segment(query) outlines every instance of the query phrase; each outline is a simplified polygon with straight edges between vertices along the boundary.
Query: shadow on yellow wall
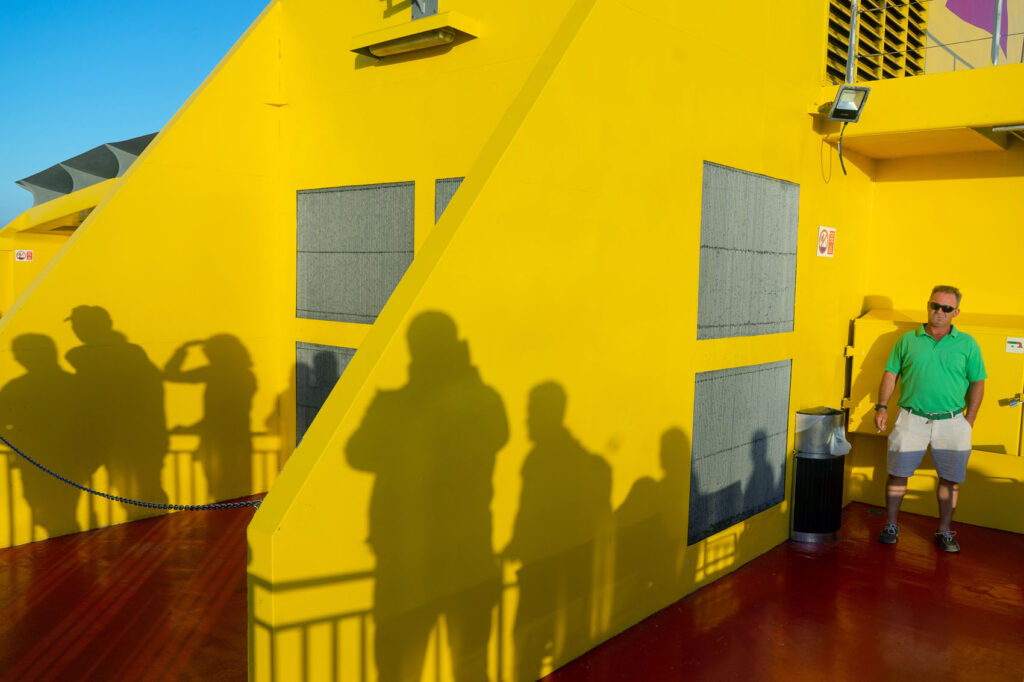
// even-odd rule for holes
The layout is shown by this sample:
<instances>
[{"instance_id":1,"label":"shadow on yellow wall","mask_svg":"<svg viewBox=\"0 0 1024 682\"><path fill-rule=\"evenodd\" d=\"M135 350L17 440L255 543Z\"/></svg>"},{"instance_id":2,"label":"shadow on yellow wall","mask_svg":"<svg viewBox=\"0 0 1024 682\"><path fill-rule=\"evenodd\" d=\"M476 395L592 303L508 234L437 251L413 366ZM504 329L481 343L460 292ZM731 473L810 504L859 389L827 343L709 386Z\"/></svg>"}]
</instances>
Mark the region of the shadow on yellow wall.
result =
<instances>
[{"instance_id":1,"label":"shadow on yellow wall","mask_svg":"<svg viewBox=\"0 0 1024 682\"><path fill-rule=\"evenodd\" d=\"M251 433L249 419L255 382L247 349L236 337L224 333L182 345L161 372L142 348L117 329L106 308L80 304L67 318L79 343L64 355L73 372L63 369L56 344L49 335L26 333L12 339L12 356L25 372L0 388L0 433L25 455L70 480L105 493L153 504L195 504L250 495L256 478L265 486L277 471L277 446L262 442L254 449L254 436L261 440L268 435ZM153 514L152 508L118 503L85 494L39 469L14 452L4 452L6 500L11 544L47 538ZM196 424L167 429L165 411L165 382L193 383L203 386L202 417ZM189 347L202 347L208 361L204 366L184 369ZM193 447L185 435L199 436ZM272 453L269 475L265 460Z\"/></svg>"},{"instance_id":2,"label":"shadow on yellow wall","mask_svg":"<svg viewBox=\"0 0 1024 682\"><path fill-rule=\"evenodd\" d=\"M441 616L445 621L457 679L485 679L492 609L500 594L500 567L493 551L491 514L492 480L497 453L508 441L508 423L500 396L484 383L470 362L468 344L458 339L453 321L443 313L425 313L416 318L407 331L411 360L408 384L394 391L379 391L345 449L351 467L374 474L374 485L370 503L368 540L377 560L374 592L375 654L380 680L415 679L422 668L430 634Z\"/></svg>"},{"instance_id":3,"label":"shadow on yellow wall","mask_svg":"<svg viewBox=\"0 0 1024 682\"><path fill-rule=\"evenodd\" d=\"M352 468L372 475L366 539L375 563L372 569L278 582L249 573L251 655L259 650L261 679L496 680L535 680L689 592L730 570L763 539L735 524L692 546L687 546L691 448L689 435L679 427L667 428L660 440L661 476L638 478L617 510L612 503L612 467L606 457L590 451L565 423L571 397L560 383L548 379L530 388L526 410L527 453L521 459L519 498L507 546L495 544L494 502L496 465L510 453L506 403L471 360L470 345L447 312L429 311L415 316L405 332L409 351L408 380L398 388L377 390L357 427L343 444L344 457ZM785 486L768 466L762 433L751 444L750 478L727 489L737 511L747 496L763 499L762 487ZM268 598L287 606L272 619L259 611Z\"/></svg>"}]
</instances>

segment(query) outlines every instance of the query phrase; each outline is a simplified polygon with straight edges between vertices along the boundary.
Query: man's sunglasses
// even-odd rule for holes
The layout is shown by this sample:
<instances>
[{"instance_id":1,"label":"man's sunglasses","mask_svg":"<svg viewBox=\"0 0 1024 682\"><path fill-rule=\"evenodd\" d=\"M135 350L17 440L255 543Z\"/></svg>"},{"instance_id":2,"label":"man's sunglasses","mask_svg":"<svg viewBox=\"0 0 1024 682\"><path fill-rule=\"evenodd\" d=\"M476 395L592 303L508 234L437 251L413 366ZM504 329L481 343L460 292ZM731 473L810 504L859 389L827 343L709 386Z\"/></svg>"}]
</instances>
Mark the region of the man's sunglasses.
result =
<instances>
[{"instance_id":1,"label":"man's sunglasses","mask_svg":"<svg viewBox=\"0 0 1024 682\"><path fill-rule=\"evenodd\" d=\"M936 311L941 310L946 313L951 313L956 309L955 306L943 305L936 302L929 302L928 307L932 310Z\"/></svg>"}]
</instances>

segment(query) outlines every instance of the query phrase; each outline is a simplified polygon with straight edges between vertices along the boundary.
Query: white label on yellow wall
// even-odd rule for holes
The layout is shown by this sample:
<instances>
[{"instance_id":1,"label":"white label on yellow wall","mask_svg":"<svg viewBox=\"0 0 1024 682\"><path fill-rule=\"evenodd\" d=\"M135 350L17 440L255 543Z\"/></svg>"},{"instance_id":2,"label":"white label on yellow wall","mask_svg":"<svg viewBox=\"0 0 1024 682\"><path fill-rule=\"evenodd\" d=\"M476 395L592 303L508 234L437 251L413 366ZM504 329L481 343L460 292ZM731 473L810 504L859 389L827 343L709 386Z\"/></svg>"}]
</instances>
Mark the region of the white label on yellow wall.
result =
<instances>
[{"instance_id":1,"label":"white label on yellow wall","mask_svg":"<svg viewBox=\"0 0 1024 682\"><path fill-rule=\"evenodd\" d=\"M1024 354L1024 337L1007 337L1006 342L1006 353Z\"/></svg>"},{"instance_id":2,"label":"white label on yellow wall","mask_svg":"<svg viewBox=\"0 0 1024 682\"><path fill-rule=\"evenodd\" d=\"M817 245L817 255L823 257L833 257L835 249L836 229L823 226L819 226Z\"/></svg>"},{"instance_id":3,"label":"white label on yellow wall","mask_svg":"<svg viewBox=\"0 0 1024 682\"><path fill-rule=\"evenodd\" d=\"M33 261L34 257L33 250L15 250L15 260L23 262L29 262Z\"/></svg>"}]
</instances>

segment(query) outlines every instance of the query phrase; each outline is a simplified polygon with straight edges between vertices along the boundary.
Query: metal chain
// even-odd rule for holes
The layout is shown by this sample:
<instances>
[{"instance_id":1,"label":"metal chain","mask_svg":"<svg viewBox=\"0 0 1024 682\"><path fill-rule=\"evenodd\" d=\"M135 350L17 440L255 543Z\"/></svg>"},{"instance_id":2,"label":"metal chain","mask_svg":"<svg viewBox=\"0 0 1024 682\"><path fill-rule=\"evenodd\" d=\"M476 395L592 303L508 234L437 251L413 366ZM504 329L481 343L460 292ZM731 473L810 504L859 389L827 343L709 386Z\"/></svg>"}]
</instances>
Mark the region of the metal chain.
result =
<instances>
[{"instance_id":1,"label":"metal chain","mask_svg":"<svg viewBox=\"0 0 1024 682\"><path fill-rule=\"evenodd\" d=\"M120 497L97 491L66 478L49 469L24 453L0 434L0 440L14 452L39 469L53 477L67 484L93 495L117 502L146 508L181 511L200 511L251 507L258 510L262 500L254 500L242 502L216 503L201 505L179 505L140 501L128 498Z\"/></svg>"}]
</instances>

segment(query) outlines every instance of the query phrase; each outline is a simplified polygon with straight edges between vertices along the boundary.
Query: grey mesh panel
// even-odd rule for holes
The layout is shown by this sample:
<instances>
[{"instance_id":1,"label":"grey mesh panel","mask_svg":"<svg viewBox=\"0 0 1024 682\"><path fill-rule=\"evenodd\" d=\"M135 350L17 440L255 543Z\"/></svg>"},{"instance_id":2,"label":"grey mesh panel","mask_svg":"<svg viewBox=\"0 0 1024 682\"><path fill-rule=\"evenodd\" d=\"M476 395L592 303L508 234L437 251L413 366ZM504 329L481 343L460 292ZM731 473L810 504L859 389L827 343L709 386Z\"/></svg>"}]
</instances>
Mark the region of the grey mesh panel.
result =
<instances>
[{"instance_id":1,"label":"grey mesh panel","mask_svg":"<svg viewBox=\"0 0 1024 682\"><path fill-rule=\"evenodd\" d=\"M300 253L297 258L301 286L298 294L296 316L303 318L372 324L411 263L412 252L384 253Z\"/></svg>"},{"instance_id":2,"label":"grey mesh panel","mask_svg":"<svg viewBox=\"0 0 1024 682\"><path fill-rule=\"evenodd\" d=\"M379 184L301 191L297 195L297 292L296 317L314 319L366 323L374 321L414 258L414 183Z\"/></svg>"},{"instance_id":3,"label":"grey mesh panel","mask_svg":"<svg viewBox=\"0 0 1024 682\"><path fill-rule=\"evenodd\" d=\"M464 179L463 177L439 179L435 181L435 223L437 223Z\"/></svg>"},{"instance_id":4,"label":"grey mesh panel","mask_svg":"<svg viewBox=\"0 0 1024 682\"><path fill-rule=\"evenodd\" d=\"M785 493L785 472L788 426L791 360L765 364L699 373L695 378L688 544L693 544L783 501Z\"/></svg>"},{"instance_id":5,"label":"grey mesh panel","mask_svg":"<svg viewBox=\"0 0 1024 682\"><path fill-rule=\"evenodd\" d=\"M799 200L799 185L711 163L705 161L703 174L697 339L708 339L778 333L793 331L796 279L796 254Z\"/></svg>"},{"instance_id":6,"label":"grey mesh panel","mask_svg":"<svg viewBox=\"0 0 1024 682\"><path fill-rule=\"evenodd\" d=\"M355 353L355 349L298 342L296 346L296 435L299 442L326 400L334 386Z\"/></svg>"}]
</instances>

